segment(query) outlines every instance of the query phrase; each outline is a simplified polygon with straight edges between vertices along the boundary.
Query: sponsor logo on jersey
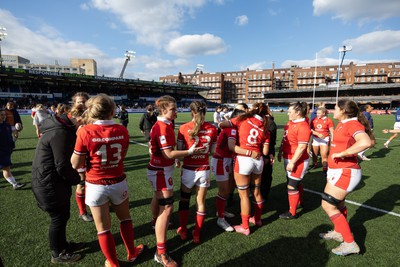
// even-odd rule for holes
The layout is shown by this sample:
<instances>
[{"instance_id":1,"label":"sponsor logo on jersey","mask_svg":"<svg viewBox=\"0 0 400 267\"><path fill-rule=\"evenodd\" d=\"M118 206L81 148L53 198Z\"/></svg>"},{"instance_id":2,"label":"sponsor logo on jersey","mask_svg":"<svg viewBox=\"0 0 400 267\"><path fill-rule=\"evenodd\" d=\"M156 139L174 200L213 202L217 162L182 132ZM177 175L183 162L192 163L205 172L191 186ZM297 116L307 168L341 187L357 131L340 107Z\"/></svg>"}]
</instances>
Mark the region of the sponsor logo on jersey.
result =
<instances>
[{"instance_id":1,"label":"sponsor logo on jersey","mask_svg":"<svg viewBox=\"0 0 400 267\"><path fill-rule=\"evenodd\" d=\"M167 140L166 142L166 138L164 135L159 137L161 145L162 145L166 144Z\"/></svg>"}]
</instances>

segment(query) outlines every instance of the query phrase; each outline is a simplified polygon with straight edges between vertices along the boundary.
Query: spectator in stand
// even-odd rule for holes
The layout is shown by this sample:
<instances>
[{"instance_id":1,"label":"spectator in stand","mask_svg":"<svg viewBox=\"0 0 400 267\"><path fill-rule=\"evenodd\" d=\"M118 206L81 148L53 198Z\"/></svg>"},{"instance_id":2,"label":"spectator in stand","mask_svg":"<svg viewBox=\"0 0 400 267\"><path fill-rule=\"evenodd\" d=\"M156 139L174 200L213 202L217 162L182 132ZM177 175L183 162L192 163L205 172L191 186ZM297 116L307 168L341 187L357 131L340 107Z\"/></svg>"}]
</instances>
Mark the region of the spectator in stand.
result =
<instances>
[{"instance_id":1,"label":"spectator in stand","mask_svg":"<svg viewBox=\"0 0 400 267\"><path fill-rule=\"evenodd\" d=\"M229 111L227 106L223 106L222 109L222 111L220 113L220 121L226 121L227 119L225 117L226 114L228 114L228 110Z\"/></svg>"},{"instance_id":2,"label":"spectator in stand","mask_svg":"<svg viewBox=\"0 0 400 267\"><path fill-rule=\"evenodd\" d=\"M33 120L33 124L35 125L37 137L40 138L41 135L40 130L40 126L42 121L49 117L49 114L47 110L43 105L44 104L37 104L35 110L36 110L35 113Z\"/></svg>"},{"instance_id":3,"label":"spectator in stand","mask_svg":"<svg viewBox=\"0 0 400 267\"><path fill-rule=\"evenodd\" d=\"M370 161L370 158L367 157L363 154L372 147L374 147L376 142L373 133L374 126L374 122L372 117L371 112L374 108L371 105L367 104L368 105L364 105L361 109L363 114L367 120L370 126L371 132L371 146L362 151L358 153L358 156L361 160L366 161Z\"/></svg>"},{"instance_id":4,"label":"spectator in stand","mask_svg":"<svg viewBox=\"0 0 400 267\"><path fill-rule=\"evenodd\" d=\"M120 110L118 114L118 118L121 125L122 125L126 128L127 128L129 121L129 114L127 110L126 111L126 107L125 105L121 105Z\"/></svg>"},{"instance_id":5,"label":"spectator in stand","mask_svg":"<svg viewBox=\"0 0 400 267\"><path fill-rule=\"evenodd\" d=\"M12 133L14 128L5 121L6 117L6 111L0 108L0 169L2 169L3 177L13 186L16 191L26 185L17 183L15 179L10 170L11 162L11 155L15 146L13 139Z\"/></svg>"},{"instance_id":6,"label":"spectator in stand","mask_svg":"<svg viewBox=\"0 0 400 267\"><path fill-rule=\"evenodd\" d=\"M15 103L10 101L8 102L7 102L5 111L6 113L6 121L10 126L14 126L18 123L21 124L21 130L22 128L22 122L17 110L15 107ZM14 142L18 139L19 135L19 131L14 128L13 129L13 140Z\"/></svg>"},{"instance_id":7,"label":"spectator in stand","mask_svg":"<svg viewBox=\"0 0 400 267\"><path fill-rule=\"evenodd\" d=\"M148 143L150 140L150 132L154 124L156 123L157 119L157 115L154 109L153 105L148 105L146 109L147 110L146 113L144 113L139 123L139 127L142 133L145 137L145 139Z\"/></svg>"},{"instance_id":8,"label":"spectator in stand","mask_svg":"<svg viewBox=\"0 0 400 267\"><path fill-rule=\"evenodd\" d=\"M385 148L389 148L389 143L398 136L398 134L397 130L399 130L400 128L400 104L396 111L395 116L395 123L393 127L393 134L384 144ZM383 132L385 133L389 133L389 129L387 132Z\"/></svg>"}]
</instances>

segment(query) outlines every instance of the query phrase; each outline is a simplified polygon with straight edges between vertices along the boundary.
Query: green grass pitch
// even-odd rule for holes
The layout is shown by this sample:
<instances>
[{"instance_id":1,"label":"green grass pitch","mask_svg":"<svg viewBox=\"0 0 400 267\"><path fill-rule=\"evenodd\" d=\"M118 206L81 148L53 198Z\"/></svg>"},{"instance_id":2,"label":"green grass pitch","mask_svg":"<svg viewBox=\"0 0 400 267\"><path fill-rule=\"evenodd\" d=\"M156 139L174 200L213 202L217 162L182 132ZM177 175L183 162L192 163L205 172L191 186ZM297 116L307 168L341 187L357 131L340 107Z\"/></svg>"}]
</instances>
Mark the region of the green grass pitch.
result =
<instances>
[{"instance_id":1,"label":"green grass pitch","mask_svg":"<svg viewBox=\"0 0 400 267\"><path fill-rule=\"evenodd\" d=\"M362 250L362 254L343 257L334 255L329 251L339 244L334 241L319 240L318 233L331 229L331 222L320 206L320 196L309 191L305 192L305 207L298 220L288 221L280 220L277 215L287 210L286 180L283 169L283 163L276 162L274 169L274 178L270 197L266 202L262 220L263 224L262 228L251 227L252 234L248 237L235 233L225 233L216 225L215 208L216 184L213 176L207 197L207 214L200 244L195 246L191 240L182 242L176 232L179 223L177 214L180 180L180 170L175 170L175 201L172 219L173 227L168 232L168 248L172 256L180 265L189 266L400 266L400 137L392 142L389 149L383 148L383 143L391 135L383 135L381 129L393 127L394 117L387 115L374 116L377 146L365 153L372 161L361 163L364 178L355 191L347 199L374 208L394 212L389 214L348 203L350 225L357 241ZM23 116L24 126L12 157L13 164L12 171L18 182L28 183L23 190L15 191L4 179L0 179L0 256L4 266L50 266L50 255L47 236L48 232L49 216L38 208L30 187L31 165L37 140L30 116ZM135 228L135 241L146 245L146 250L134 264L125 262L126 254L119 232L119 223L114 213L112 217L112 232L116 240L118 257L122 266L158 266L153 260L155 249L155 237L150 224L151 219L150 202L153 194L146 176L146 167L149 161L147 146L132 143L125 160L125 169L129 184L131 214ZM72 200L71 217L68 224L67 235L69 240L86 243L86 247L80 252L84 256L75 266L103 266L105 260L99 248L94 224L84 222L78 219L77 207L73 196ZM325 184L321 167L305 175L304 184L306 189L321 192ZM140 114L130 114L129 130L132 141L144 144L144 139L138 128ZM286 113L275 113L278 126L278 145L281 139L283 126L287 121ZM227 210L235 213L237 217L227 220L233 224L240 223L239 197L235 193L235 206ZM190 119L189 113L179 113L176 122L183 123ZM194 226L195 201L192 195L190 229ZM208 112L207 119L212 121L212 112Z\"/></svg>"}]
</instances>

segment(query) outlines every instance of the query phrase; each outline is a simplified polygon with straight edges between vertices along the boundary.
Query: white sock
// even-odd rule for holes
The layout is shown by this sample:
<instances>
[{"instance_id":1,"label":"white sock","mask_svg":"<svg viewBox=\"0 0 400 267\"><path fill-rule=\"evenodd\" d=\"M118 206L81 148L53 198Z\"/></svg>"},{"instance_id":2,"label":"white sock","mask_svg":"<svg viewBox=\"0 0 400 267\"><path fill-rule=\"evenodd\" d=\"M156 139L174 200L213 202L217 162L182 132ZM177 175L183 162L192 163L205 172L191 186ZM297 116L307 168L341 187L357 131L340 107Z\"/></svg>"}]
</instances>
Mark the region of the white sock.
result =
<instances>
[{"instance_id":1,"label":"white sock","mask_svg":"<svg viewBox=\"0 0 400 267\"><path fill-rule=\"evenodd\" d=\"M8 178L5 178L10 184L14 186L15 185L17 185L17 183L14 177L12 176Z\"/></svg>"}]
</instances>

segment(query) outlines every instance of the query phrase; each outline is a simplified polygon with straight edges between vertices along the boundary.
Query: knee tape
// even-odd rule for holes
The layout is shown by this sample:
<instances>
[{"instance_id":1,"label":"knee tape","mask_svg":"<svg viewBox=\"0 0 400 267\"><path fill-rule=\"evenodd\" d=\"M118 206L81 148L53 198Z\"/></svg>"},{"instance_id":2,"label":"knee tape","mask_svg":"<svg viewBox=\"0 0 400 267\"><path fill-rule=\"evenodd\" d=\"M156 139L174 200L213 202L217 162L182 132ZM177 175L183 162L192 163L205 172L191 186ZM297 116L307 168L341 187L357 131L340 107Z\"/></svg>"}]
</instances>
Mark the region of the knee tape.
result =
<instances>
[{"instance_id":1,"label":"knee tape","mask_svg":"<svg viewBox=\"0 0 400 267\"><path fill-rule=\"evenodd\" d=\"M321 194L322 199L332 205L338 207L338 206L342 201L343 200L339 200L332 196L324 192L324 193Z\"/></svg>"},{"instance_id":2,"label":"knee tape","mask_svg":"<svg viewBox=\"0 0 400 267\"><path fill-rule=\"evenodd\" d=\"M289 178L288 179L288 186L292 186L294 190L298 190L299 185L301 182L300 180L296 180Z\"/></svg>"},{"instance_id":3,"label":"knee tape","mask_svg":"<svg viewBox=\"0 0 400 267\"><path fill-rule=\"evenodd\" d=\"M158 202L160 206L172 205L174 202L174 197L168 197L170 198L166 198L158 199Z\"/></svg>"},{"instance_id":4,"label":"knee tape","mask_svg":"<svg viewBox=\"0 0 400 267\"><path fill-rule=\"evenodd\" d=\"M245 190L249 189L249 185L242 185L244 186L237 185L237 189L240 190Z\"/></svg>"}]
</instances>

